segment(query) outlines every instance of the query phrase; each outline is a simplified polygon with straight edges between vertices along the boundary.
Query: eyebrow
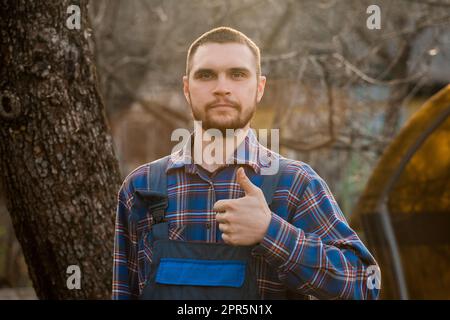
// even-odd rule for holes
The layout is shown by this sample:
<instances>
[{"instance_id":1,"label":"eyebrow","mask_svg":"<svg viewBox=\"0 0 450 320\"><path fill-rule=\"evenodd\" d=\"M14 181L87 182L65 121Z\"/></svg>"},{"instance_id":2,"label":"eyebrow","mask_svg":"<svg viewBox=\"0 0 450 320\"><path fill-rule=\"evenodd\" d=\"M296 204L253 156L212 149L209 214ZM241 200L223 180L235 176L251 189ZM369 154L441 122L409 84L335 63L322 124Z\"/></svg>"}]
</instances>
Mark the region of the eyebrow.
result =
<instances>
[{"instance_id":1,"label":"eyebrow","mask_svg":"<svg viewBox=\"0 0 450 320\"><path fill-rule=\"evenodd\" d=\"M233 68L228 69L228 71L235 72L243 72L249 74L252 72L247 68L243 67L235 67ZM214 73L216 72L212 69L208 68L203 68L196 70L193 74L195 75L203 73Z\"/></svg>"},{"instance_id":2,"label":"eyebrow","mask_svg":"<svg viewBox=\"0 0 450 320\"><path fill-rule=\"evenodd\" d=\"M203 73L214 73L214 71L215 70L206 68L202 68L197 70L193 73L195 75Z\"/></svg>"},{"instance_id":3,"label":"eyebrow","mask_svg":"<svg viewBox=\"0 0 450 320\"><path fill-rule=\"evenodd\" d=\"M241 72L250 74L251 72L250 70L244 67L237 67L235 68L230 68L230 71L235 72Z\"/></svg>"}]
</instances>

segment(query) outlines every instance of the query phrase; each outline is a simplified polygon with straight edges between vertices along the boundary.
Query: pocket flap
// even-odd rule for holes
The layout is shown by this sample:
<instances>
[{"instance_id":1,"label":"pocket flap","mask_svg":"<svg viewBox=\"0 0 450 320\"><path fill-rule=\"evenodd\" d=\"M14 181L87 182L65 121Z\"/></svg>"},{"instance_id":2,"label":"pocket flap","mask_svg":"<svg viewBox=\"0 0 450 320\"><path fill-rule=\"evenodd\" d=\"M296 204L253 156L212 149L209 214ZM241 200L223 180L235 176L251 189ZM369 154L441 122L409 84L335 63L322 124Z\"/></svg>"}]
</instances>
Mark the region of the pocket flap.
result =
<instances>
[{"instance_id":1,"label":"pocket flap","mask_svg":"<svg viewBox=\"0 0 450 320\"><path fill-rule=\"evenodd\" d=\"M242 287L245 277L246 262L237 260L198 260L190 259L168 258L162 258L159 265L156 276L156 283L174 285L209 286Z\"/></svg>"}]
</instances>

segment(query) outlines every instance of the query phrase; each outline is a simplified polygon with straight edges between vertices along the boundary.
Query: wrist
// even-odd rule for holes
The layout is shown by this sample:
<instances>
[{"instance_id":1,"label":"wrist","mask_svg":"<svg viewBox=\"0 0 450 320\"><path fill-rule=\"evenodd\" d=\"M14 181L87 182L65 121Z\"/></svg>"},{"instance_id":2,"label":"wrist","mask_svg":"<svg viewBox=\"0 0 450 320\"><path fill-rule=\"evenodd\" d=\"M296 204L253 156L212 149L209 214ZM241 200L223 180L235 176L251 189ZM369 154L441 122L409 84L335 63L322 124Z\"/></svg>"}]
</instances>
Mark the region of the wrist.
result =
<instances>
[{"instance_id":1,"label":"wrist","mask_svg":"<svg viewBox=\"0 0 450 320\"><path fill-rule=\"evenodd\" d=\"M269 210L266 214L265 212L264 218L262 224L260 237L258 242L262 242L267 233L268 230L272 219L272 212Z\"/></svg>"}]
</instances>

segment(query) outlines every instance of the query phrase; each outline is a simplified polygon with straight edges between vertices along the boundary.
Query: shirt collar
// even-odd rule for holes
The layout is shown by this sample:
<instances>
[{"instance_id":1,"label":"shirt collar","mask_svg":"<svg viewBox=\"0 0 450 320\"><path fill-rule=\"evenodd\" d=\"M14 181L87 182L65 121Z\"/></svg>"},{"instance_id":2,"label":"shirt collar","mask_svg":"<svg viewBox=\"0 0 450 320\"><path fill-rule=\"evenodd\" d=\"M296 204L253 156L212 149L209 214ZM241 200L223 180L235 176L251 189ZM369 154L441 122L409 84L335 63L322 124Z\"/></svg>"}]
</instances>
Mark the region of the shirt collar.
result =
<instances>
[{"instance_id":1,"label":"shirt collar","mask_svg":"<svg viewBox=\"0 0 450 320\"><path fill-rule=\"evenodd\" d=\"M265 147L258 142L254 129L250 128L247 133L247 134L241 143L236 149L224 166L235 165L248 165L258 174L260 174L262 168L270 166L270 162L278 156L278 154ZM167 172L173 169L185 167L186 173L197 173L197 168L195 163L193 163L192 150L194 137L193 132L186 141L186 142L181 149L172 153L168 161Z\"/></svg>"}]
</instances>

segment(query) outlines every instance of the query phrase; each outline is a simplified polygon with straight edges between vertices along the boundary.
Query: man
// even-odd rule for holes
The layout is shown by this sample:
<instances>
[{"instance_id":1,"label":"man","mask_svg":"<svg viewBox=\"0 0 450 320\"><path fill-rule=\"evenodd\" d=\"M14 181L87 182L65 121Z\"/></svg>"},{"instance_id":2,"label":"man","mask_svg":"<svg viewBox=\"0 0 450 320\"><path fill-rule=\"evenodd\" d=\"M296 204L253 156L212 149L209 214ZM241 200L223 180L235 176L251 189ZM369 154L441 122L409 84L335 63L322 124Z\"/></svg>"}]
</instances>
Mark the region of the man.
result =
<instances>
[{"instance_id":1,"label":"man","mask_svg":"<svg viewBox=\"0 0 450 320\"><path fill-rule=\"evenodd\" d=\"M283 158L260 145L250 127L250 122L263 95L266 79L261 73L259 49L250 39L240 32L230 28L222 27L211 30L195 40L188 51L186 73L183 79L184 93L195 120L201 123L200 133L196 131L184 148L172 154L167 160L141 166L126 178L119 192L114 255L113 299L182 299L187 298L202 299L253 298L270 299L305 298L334 299L376 299L380 291L371 284L369 269L377 268L377 263L355 233L348 225L325 181L309 166L302 162ZM212 141L203 138L215 130L223 134L219 144L224 147L218 161L210 161L203 151ZM281 162L276 180L265 177L262 172L267 166L261 155L263 149L270 153L268 159ZM165 192L167 201L161 200L156 191ZM238 129L239 134L227 135L227 129ZM154 187L157 179L160 187Z\"/></svg>"}]
</instances>

